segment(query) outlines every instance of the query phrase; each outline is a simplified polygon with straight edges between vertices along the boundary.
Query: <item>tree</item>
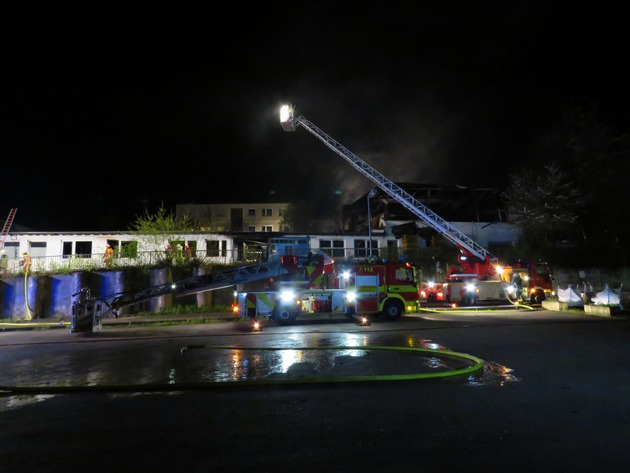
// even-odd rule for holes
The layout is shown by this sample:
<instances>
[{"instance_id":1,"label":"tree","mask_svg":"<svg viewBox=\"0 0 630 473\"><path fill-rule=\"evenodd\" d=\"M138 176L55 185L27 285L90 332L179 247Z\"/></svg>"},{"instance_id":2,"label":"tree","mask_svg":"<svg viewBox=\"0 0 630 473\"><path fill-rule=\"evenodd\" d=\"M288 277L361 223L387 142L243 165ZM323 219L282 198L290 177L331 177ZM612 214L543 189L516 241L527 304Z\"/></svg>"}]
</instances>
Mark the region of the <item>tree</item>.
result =
<instances>
[{"instance_id":1,"label":"tree","mask_svg":"<svg viewBox=\"0 0 630 473\"><path fill-rule=\"evenodd\" d=\"M542 255L557 239L565 237L569 234L576 234L578 230L577 224L579 216L579 210L583 207L582 190L555 164L544 166L545 172L530 168L519 174L510 175L510 187L502 195L506 203L509 220L521 228L522 235L520 245L525 250L536 251Z\"/></svg>"},{"instance_id":2,"label":"tree","mask_svg":"<svg viewBox=\"0 0 630 473\"><path fill-rule=\"evenodd\" d=\"M136 217L136 219L131 225L131 230L143 244L152 251L166 251L170 242L180 239L179 235L192 232L198 227L195 222L186 212L181 218L176 218L175 214L164 208L164 204L162 202L156 213L152 214L145 208L144 213Z\"/></svg>"},{"instance_id":3,"label":"tree","mask_svg":"<svg viewBox=\"0 0 630 473\"><path fill-rule=\"evenodd\" d=\"M630 152L627 133L619 134L611 129L601 118L596 105L588 109L577 106L567 108L559 117L547 141L549 152L557 159L562 159L562 168L570 172L577 184L584 192L584 209L580 223L584 233L585 244L593 254L602 255L606 253L611 254L611 262L619 263L628 257L628 247L630 243L630 225L626 215L630 204L630 194L627 190L626 178L630 171Z\"/></svg>"},{"instance_id":4,"label":"tree","mask_svg":"<svg viewBox=\"0 0 630 473\"><path fill-rule=\"evenodd\" d=\"M513 219L522 229L522 242L533 249L543 246L550 248L553 242L552 237L557 241L570 235L579 252L574 251L573 258L584 264L589 257L593 263L603 264L608 255L611 264L621 264L630 257L630 225L626 215L630 202L630 195L625 187L625 178L630 170L630 161L627 134L617 134L601 118L595 105L588 108L572 105L561 111L548 133L543 134L536 150L526 161L520 169L515 169L510 176L510 188L502 194ZM538 179L544 173L549 174L549 181ZM551 189L561 189L557 193Z\"/></svg>"}]
</instances>

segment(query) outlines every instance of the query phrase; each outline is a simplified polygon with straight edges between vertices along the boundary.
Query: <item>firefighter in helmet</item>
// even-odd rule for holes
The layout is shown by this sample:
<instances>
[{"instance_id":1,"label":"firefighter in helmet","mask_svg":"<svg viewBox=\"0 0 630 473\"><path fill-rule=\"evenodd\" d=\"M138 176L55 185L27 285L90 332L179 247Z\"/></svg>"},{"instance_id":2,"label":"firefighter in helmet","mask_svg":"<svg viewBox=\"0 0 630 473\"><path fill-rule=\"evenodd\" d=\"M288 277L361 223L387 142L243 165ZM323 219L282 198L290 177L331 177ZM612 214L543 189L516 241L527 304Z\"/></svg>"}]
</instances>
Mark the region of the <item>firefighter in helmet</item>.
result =
<instances>
[{"instance_id":1,"label":"firefighter in helmet","mask_svg":"<svg viewBox=\"0 0 630 473\"><path fill-rule=\"evenodd\" d=\"M24 252L23 255L22 261L21 261L23 269L25 273L25 274L30 272L32 265L32 259L30 255L26 252Z\"/></svg>"},{"instance_id":2,"label":"firefighter in helmet","mask_svg":"<svg viewBox=\"0 0 630 473\"><path fill-rule=\"evenodd\" d=\"M106 248L104 257L106 266L108 269L111 268L113 255L114 255L114 251L112 247L109 245L107 245Z\"/></svg>"}]
</instances>

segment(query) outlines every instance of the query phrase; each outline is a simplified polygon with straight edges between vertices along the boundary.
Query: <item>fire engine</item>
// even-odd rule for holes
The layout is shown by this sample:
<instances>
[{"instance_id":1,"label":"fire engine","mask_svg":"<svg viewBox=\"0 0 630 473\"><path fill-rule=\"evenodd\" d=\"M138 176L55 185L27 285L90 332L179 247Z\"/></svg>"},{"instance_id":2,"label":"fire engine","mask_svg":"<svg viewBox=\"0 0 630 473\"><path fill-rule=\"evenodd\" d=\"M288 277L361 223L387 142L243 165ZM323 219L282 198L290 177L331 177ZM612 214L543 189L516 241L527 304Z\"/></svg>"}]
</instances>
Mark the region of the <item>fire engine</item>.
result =
<instances>
[{"instance_id":1,"label":"fire engine","mask_svg":"<svg viewBox=\"0 0 630 473\"><path fill-rule=\"evenodd\" d=\"M280 112L280 122L284 131L295 131L297 126L301 126L310 132L332 150L343 158L358 171L376 184L380 189L457 247L459 268L453 270L445 279L440 286L429 287L428 283L421 288L419 295L437 299L442 298L447 302L463 305L473 305L480 301L494 302L499 301L514 302L519 298L514 296L513 286L501 275L503 270L499 263L498 258L427 207L395 183L387 178L302 116L294 116L294 105L282 105ZM540 262L535 266L527 263L520 266L528 271L527 276L530 284L524 297L533 303L540 303L552 292L550 269L546 263ZM535 277L543 273L546 277ZM536 267L536 273L529 272Z\"/></svg>"},{"instance_id":2,"label":"fire engine","mask_svg":"<svg viewBox=\"0 0 630 473\"><path fill-rule=\"evenodd\" d=\"M418 290L416 276L416 269L411 263L400 261L369 261L338 265L325 253L313 255L306 247L299 248L294 245L282 247L282 237L272 239L271 251L272 257L280 258L281 264L294 277L277 282L272 288L255 291L243 291L238 293L237 312L243 317L249 317L252 321L264 316L282 325L294 324L299 316L308 317L317 314L340 315L352 319L358 316L374 315L381 316L389 320L397 320L403 313L418 310ZM290 237L286 237L286 241L296 241ZM269 281L270 285L276 281Z\"/></svg>"},{"instance_id":3,"label":"fire engine","mask_svg":"<svg viewBox=\"0 0 630 473\"><path fill-rule=\"evenodd\" d=\"M499 269L500 278L507 287L508 294L513 300L520 301L528 301L533 304L540 304L544 300L554 294L552 284L553 277L550 265L541 259L534 262L526 262L522 260L517 260Z\"/></svg>"}]
</instances>

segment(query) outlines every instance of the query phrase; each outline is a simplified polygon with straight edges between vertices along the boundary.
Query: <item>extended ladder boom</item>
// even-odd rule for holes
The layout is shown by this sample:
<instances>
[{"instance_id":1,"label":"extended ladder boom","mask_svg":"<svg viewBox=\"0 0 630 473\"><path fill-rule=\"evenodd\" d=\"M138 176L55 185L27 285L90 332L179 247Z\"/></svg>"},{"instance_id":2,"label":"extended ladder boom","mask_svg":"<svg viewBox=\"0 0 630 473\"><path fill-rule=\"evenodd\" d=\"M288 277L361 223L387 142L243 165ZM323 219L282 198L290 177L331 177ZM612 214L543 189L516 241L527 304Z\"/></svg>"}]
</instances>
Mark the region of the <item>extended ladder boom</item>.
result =
<instances>
[{"instance_id":1,"label":"extended ladder boom","mask_svg":"<svg viewBox=\"0 0 630 473\"><path fill-rule=\"evenodd\" d=\"M289 109L281 113L281 126L286 131L294 131L296 125L300 125L317 137L327 146L346 160L356 169L371 180L381 189L411 212L420 218L428 225L442 235L461 250L478 258L482 262L489 258L493 262L497 262L496 258L485 249L460 231L454 226L439 216L399 186L387 178L302 116L293 117L293 108L289 106Z\"/></svg>"},{"instance_id":2,"label":"extended ladder boom","mask_svg":"<svg viewBox=\"0 0 630 473\"><path fill-rule=\"evenodd\" d=\"M170 294L174 296L181 296L194 294L252 282L267 278L276 278L290 273L283 267L281 261L277 260L249 266L243 266L235 269L186 278L178 281L129 292L116 294L105 298L112 297L111 302L105 301L115 315L118 309L161 296Z\"/></svg>"}]
</instances>

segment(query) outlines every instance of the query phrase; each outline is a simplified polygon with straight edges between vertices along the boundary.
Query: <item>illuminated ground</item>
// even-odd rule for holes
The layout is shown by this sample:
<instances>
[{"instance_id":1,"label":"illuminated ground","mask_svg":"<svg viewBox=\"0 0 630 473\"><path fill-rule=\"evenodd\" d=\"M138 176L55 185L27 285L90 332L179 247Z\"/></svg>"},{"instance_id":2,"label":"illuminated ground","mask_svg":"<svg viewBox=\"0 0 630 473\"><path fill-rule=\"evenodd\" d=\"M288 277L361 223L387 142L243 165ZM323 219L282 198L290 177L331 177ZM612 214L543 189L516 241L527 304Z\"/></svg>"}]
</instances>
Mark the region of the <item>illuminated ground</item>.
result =
<instances>
[{"instance_id":1,"label":"illuminated ground","mask_svg":"<svg viewBox=\"0 0 630 473\"><path fill-rule=\"evenodd\" d=\"M541 471L622 471L630 458L626 445L630 432L630 382L627 375L628 319L593 318L541 311L525 314L436 314L412 316L391 324L378 321L365 328L346 322L301 324L287 328L266 325L261 333L251 333L236 324L169 327L125 327L94 334L70 334L63 330L0 333L0 385L47 385L60 382L85 388L62 394L9 393L0 399L0 472L107 471L140 464L143 471L378 471L505 471L505 467ZM133 390L126 392L89 392L88 386L116 383L173 382L230 372L236 378L244 372L244 358L224 357L219 365L210 362L207 346L245 347L264 346L286 348L293 361L276 357L278 372L288 373L294 365L293 376L309 378L329 362L298 356L301 347L376 346L434 348L469 354L484 360L484 370L475 376L374 382L276 384L207 389ZM369 373L370 363L389 364L400 370L394 355L378 361L337 352L336 362L348 361L341 374ZM199 346L182 355L181 347Z\"/></svg>"}]
</instances>

